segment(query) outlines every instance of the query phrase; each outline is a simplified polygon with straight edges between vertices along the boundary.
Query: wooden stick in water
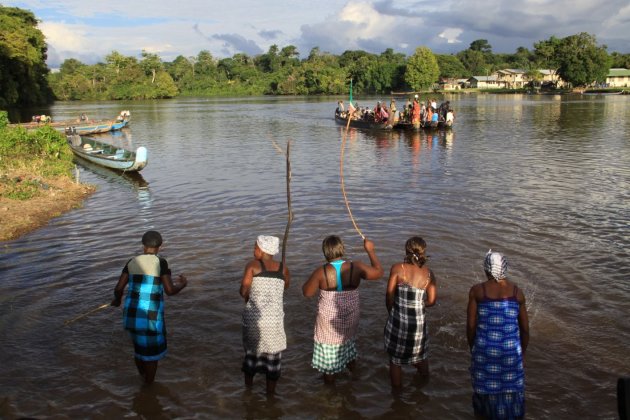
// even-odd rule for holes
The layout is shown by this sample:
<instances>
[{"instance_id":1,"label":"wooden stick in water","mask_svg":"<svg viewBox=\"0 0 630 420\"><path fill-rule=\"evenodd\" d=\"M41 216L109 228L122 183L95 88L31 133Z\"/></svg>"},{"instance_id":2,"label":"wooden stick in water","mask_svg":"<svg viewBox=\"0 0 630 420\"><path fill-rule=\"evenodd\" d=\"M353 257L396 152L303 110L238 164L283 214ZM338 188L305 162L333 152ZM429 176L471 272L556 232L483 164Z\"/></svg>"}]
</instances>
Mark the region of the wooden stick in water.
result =
<instances>
[{"instance_id":1,"label":"wooden stick in water","mask_svg":"<svg viewBox=\"0 0 630 420\"><path fill-rule=\"evenodd\" d=\"M291 173L290 158L290 146L291 142L290 139L287 143L286 152L286 185L287 195L288 217L287 223L283 239L282 248L282 263L284 267L285 265L286 248L289 232L290 226L293 220L293 215L291 203L290 183L292 175Z\"/></svg>"},{"instance_id":2,"label":"wooden stick in water","mask_svg":"<svg viewBox=\"0 0 630 420\"><path fill-rule=\"evenodd\" d=\"M353 217L349 204L345 190L345 186L343 174L343 170L344 152L346 139L349 131L349 127L351 118L351 114L348 114L348 120L347 124L346 129L342 138L342 141L340 157L340 168L341 188L347 210L352 222L355 229L365 241L365 237L357 225Z\"/></svg>"},{"instance_id":3,"label":"wooden stick in water","mask_svg":"<svg viewBox=\"0 0 630 420\"><path fill-rule=\"evenodd\" d=\"M109 303L107 303L95 308L76 317L71 319L64 322L64 326L66 326L72 323L89 315L112 305Z\"/></svg>"}]
</instances>

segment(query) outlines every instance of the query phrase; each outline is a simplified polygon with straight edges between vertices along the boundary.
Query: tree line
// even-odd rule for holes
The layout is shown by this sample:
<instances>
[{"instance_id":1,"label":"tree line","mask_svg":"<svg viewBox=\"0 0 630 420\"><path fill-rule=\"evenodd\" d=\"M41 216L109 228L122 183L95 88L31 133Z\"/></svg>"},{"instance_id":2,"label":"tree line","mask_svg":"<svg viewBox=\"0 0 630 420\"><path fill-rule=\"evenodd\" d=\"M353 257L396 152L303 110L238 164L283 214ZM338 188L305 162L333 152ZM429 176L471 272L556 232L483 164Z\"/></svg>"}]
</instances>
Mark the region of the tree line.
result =
<instances>
[{"instance_id":1,"label":"tree line","mask_svg":"<svg viewBox=\"0 0 630 420\"><path fill-rule=\"evenodd\" d=\"M46 47L44 37L36 27L37 21L31 12L16 8L0 7L0 25L11 28L10 34L0 37L0 106L26 106L54 100L119 100L169 98L177 96L300 95L346 95L352 78L354 92L362 94L376 94L394 91L417 91L430 89L442 78L465 78L476 75L488 75L499 69L516 68L525 70L532 79L538 78L538 69L552 69L565 81L576 87L604 81L611 67L630 68L630 54L608 53L606 45L598 45L594 35L582 33L562 38L553 37L534 43L532 50L520 46L513 54L495 54L487 40L482 39L472 42L468 48L455 54L436 54L426 47L419 47L409 57L390 48L379 54L358 50L350 50L337 55L322 51L317 47L311 49L307 57L300 59L300 53L294 45L282 47L273 44L266 53L253 56L241 53L220 60L204 49L195 56L179 56L171 62L163 61L158 54L142 51L140 57L127 56L113 50L102 62L90 65L73 58L63 61L58 72L50 72L46 65Z\"/></svg>"}]
</instances>

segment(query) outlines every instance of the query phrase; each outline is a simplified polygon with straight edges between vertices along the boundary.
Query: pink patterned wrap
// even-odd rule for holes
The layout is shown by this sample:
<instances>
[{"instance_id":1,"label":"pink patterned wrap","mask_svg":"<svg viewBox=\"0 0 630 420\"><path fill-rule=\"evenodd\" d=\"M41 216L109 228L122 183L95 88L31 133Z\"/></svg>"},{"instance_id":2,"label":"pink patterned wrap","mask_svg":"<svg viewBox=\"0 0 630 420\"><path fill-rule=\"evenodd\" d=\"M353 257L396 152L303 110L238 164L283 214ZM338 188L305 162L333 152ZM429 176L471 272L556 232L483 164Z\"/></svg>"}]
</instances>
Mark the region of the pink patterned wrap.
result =
<instances>
[{"instance_id":1,"label":"pink patterned wrap","mask_svg":"<svg viewBox=\"0 0 630 420\"><path fill-rule=\"evenodd\" d=\"M343 344L355 338L359 324L360 312L359 291L357 289L346 291L330 291L320 290L318 304L318 312L314 332L314 340L319 343L328 344Z\"/></svg>"}]
</instances>

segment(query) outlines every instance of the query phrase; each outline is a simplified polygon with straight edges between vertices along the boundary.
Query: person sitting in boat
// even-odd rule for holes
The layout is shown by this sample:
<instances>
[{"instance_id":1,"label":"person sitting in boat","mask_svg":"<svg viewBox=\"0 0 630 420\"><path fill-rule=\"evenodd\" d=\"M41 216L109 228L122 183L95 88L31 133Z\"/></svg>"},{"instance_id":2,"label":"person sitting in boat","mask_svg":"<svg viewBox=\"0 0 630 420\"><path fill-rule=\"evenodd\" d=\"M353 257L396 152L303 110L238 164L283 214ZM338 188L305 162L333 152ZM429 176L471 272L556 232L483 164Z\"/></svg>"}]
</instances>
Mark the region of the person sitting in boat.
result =
<instances>
[{"instance_id":1,"label":"person sitting in boat","mask_svg":"<svg viewBox=\"0 0 630 420\"><path fill-rule=\"evenodd\" d=\"M385 107L382 103L381 101L377 101L377 105L374 109L374 121L377 122L383 122L388 120L389 119L389 115Z\"/></svg>"},{"instance_id":2,"label":"person sitting in boat","mask_svg":"<svg viewBox=\"0 0 630 420\"><path fill-rule=\"evenodd\" d=\"M339 102L338 100L338 105L336 109L335 114L343 118L347 117L346 116L346 114L344 104L342 100L340 100Z\"/></svg>"},{"instance_id":3,"label":"person sitting in boat","mask_svg":"<svg viewBox=\"0 0 630 420\"><path fill-rule=\"evenodd\" d=\"M425 119L424 117L423 121L426 125L430 124L433 118L434 111L433 107L429 106L428 106L425 115Z\"/></svg>"},{"instance_id":4,"label":"person sitting in boat","mask_svg":"<svg viewBox=\"0 0 630 420\"><path fill-rule=\"evenodd\" d=\"M85 123L89 122L89 120L86 114L84 113L82 113L79 118L80 122L87 122Z\"/></svg>"},{"instance_id":5,"label":"person sitting in boat","mask_svg":"<svg viewBox=\"0 0 630 420\"><path fill-rule=\"evenodd\" d=\"M418 101L418 95L415 95L413 103L412 116L412 120L411 122L415 125L420 123L420 113L421 109L420 105Z\"/></svg>"},{"instance_id":6,"label":"person sitting in boat","mask_svg":"<svg viewBox=\"0 0 630 420\"><path fill-rule=\"evenodd\" d=\"M436 111L437 112L433 112L431 119L431 127L437 127L440 119L439 113Z\"/></svg>"},{"instance_id":7,"label":"person sitting in boat","mask_svg":"<svg viewBox=\"0 0 630 420\"><path fill-rule=\"evenodd\" d=\"M452 126L455 117L454 116L454 111L451 109L449 109L446 114L445 120L447 125L448 126Z\"/></svg>"}]
</instances>

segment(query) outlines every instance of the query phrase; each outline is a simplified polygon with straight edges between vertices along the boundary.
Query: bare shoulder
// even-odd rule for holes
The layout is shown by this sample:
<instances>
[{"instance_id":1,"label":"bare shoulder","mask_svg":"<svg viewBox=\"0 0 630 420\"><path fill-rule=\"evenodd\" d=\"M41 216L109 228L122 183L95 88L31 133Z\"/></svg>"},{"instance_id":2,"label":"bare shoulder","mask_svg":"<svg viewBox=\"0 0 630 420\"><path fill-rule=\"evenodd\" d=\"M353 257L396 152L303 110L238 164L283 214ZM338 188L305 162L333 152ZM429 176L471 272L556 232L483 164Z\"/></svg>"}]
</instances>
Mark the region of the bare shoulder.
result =
<instances>
[{"instance_id":1,"label":"bare shoulder","mask_svg":"<svg viewBox=\"0 0 630 420\"><path fill-rule=\"evenodd\" d=\"M469 298L473 298L477 300L481 298L483 295L482 285L481 283L473 285L470 289L469 294Z\"/></svg>"}]
</instances>

